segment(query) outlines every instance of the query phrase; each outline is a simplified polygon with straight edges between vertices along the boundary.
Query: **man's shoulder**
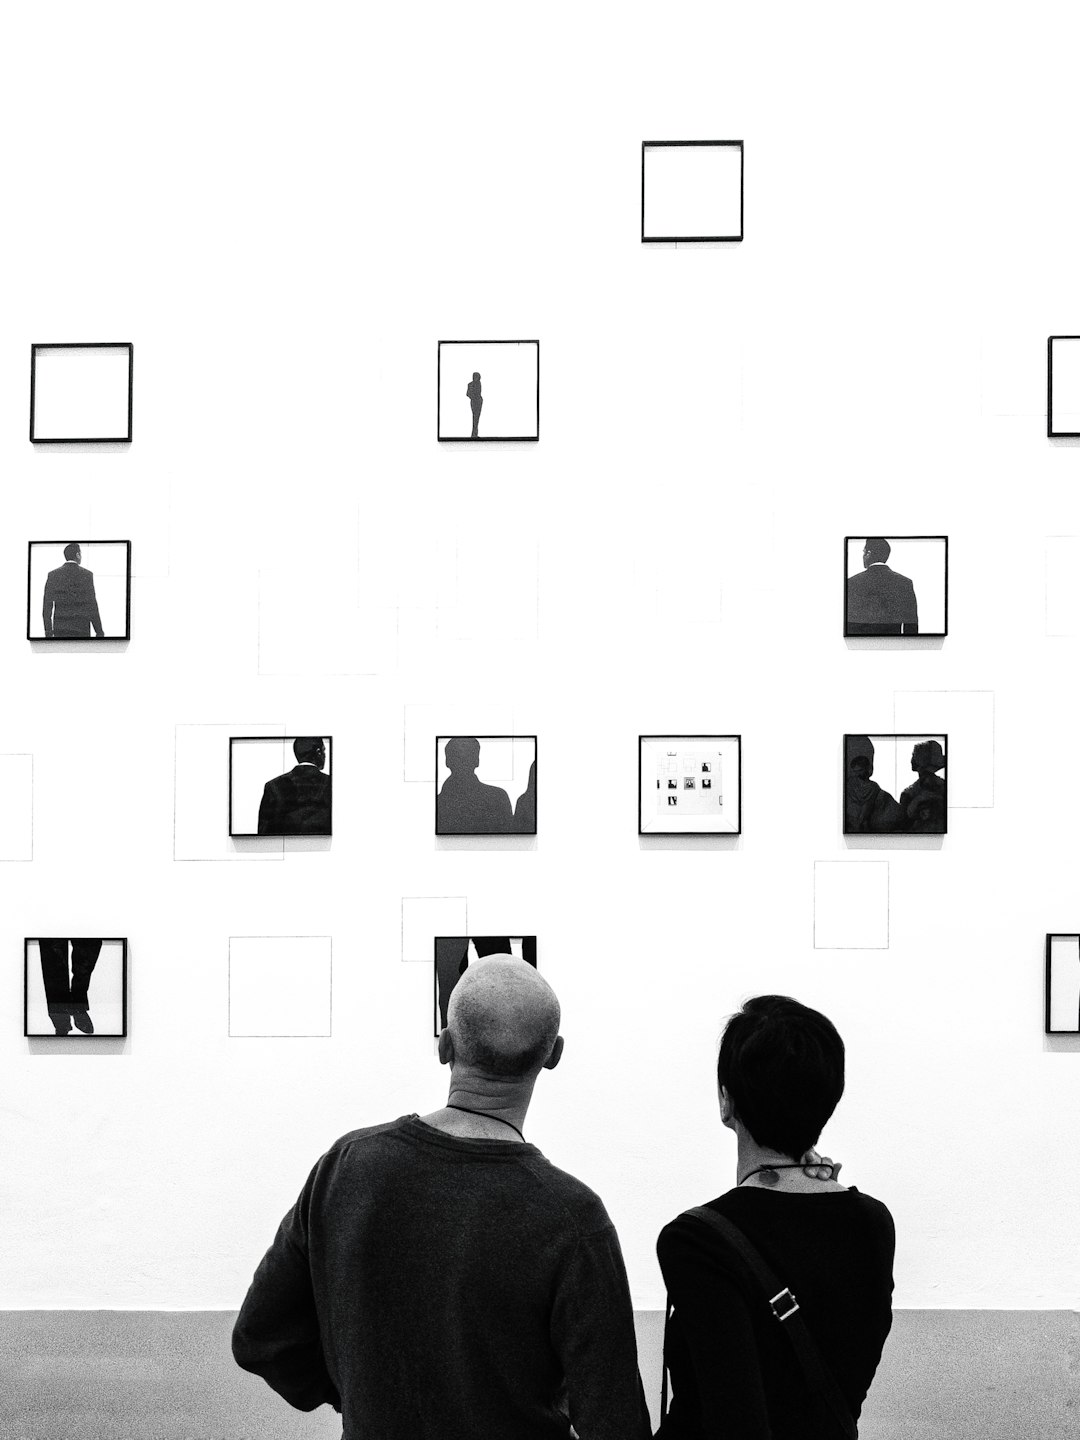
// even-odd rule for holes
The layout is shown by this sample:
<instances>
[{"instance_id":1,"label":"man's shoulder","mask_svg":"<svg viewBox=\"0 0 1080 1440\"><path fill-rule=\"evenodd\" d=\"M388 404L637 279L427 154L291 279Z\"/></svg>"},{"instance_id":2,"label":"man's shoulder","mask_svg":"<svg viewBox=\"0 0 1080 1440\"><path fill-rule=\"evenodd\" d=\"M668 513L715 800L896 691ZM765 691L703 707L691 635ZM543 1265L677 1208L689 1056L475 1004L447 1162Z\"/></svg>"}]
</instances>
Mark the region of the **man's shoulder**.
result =
<instances>
[{"instance_id":1,"label":"man's shoulder","mask_svg":"<svg viewBox=\"0 0 1080 1440\"><path fill-rule=\"evenodd\" d=\"M540 1191L545 1195L550 1206L561 1213L566 1222L582 1238L613 1229L612 1221L600 1196L587 1184L568 1172L554 1165L539 1151L531 1147L522 1156L521 1162Z\"/></svg>"}]
</instances>

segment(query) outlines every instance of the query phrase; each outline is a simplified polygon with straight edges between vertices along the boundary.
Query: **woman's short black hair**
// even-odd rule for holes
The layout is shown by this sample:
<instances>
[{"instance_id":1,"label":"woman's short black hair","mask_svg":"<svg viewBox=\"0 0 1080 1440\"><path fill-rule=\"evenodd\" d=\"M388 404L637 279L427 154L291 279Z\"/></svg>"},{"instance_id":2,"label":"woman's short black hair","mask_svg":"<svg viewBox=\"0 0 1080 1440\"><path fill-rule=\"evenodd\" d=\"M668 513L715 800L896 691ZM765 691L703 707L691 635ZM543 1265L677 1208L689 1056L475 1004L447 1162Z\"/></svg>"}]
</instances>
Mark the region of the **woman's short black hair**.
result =
<instances>
[{"instance_id":1,"label":"woman's short black hair","mask_svg":"<svg viewBox=\"0 0 1080 1440\"><path fill-rule=\"evenodd\" d=\"M844 1044L835 1027L824 1015L787 996L767 995L750 999L728 1021L721 1040L717 1069L718 1083L728 1089L737 1117L757 1144L797 1159L815 1144L844 1090Z\"/></svg>"}]
</instances>

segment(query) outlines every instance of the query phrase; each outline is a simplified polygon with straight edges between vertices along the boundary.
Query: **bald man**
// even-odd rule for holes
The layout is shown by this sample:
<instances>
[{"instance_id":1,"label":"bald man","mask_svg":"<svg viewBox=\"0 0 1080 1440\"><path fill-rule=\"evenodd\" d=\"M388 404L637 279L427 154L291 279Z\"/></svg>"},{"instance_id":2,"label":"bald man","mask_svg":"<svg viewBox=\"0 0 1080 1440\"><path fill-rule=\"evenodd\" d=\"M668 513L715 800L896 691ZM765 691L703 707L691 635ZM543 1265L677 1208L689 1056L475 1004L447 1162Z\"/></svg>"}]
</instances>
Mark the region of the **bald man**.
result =
<instances>
[{"instance_id":1,"label":"bald man","mask_svg":"<svg viewBox=\"0 0 1080 1440\"><path fill-rule=\"evenodd\" d=\"M571 1423L581 1440L646 1440L651 1431L637 1367L632 1308L618 1239L601 1200L581 1182L552 1165L522 1134L536 1079L558 1064L563 1049L558 998L532 965L501 954L469 966L453 990L439 1044L439 1060L451 1067L447 1105L422 1117L414 1114L345 1135L317 1163L256 1273L232 1333L234 1357L300 1410L329 1404L341 1411L345 1440L568 1440Z\"/></svg>"}]
</instances>

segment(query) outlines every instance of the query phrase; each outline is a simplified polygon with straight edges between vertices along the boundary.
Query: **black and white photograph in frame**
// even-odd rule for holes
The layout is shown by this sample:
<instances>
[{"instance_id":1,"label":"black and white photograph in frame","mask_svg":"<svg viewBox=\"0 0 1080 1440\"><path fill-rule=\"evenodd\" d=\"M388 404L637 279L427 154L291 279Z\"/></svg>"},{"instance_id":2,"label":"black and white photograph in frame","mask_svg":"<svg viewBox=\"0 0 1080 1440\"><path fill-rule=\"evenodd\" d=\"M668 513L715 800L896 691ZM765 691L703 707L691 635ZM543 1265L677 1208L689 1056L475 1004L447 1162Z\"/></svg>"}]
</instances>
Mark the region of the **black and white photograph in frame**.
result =
<instances>
[{"instance_id":1,"label":"black and white photograph in frame","mask_svg":"<svg viewBox=\"0 0 1080 1440\"><path fill-rule=\"evenodd\" d=\"M1045 967L1045 1034L1080 1034L1080 934L1047 933L1046 938Z\"/></svg>"},{"instance_id":2,"label":"black and white photograph in frame","mask_svg":"<svg viewBox=\"0 0 1080 1440\"><path fill-rule=\"evenodd\" d=\"M743 142L739 140L642 141L641 243L694 243L739 242L743 241Z\"/></svg>"},{"instance_id":3,"label":"black and white photograph in frame","mask_svg":"<svg viewBox=\"0 0 1080 1440\"><path fill-rule=\"evenodd\" d=\"M332 736L247 737L229 737L229 836L236 838L266 837L327 836L332 835Z\"/></svg>"},{"instance_id":4,"label":"black and white photograph in frame","mask_svg":"<svg viewBox=\"0 0 1080 1440\"><path fill-rule=\"evenodd\" d=\"M442 836L537 834L537 736L436 736L436 834Z\"/></svg>"},{"instance_id":5,"label":"black and white photograph in frame","mask_svg":"<svg viewBox=\"0 0 1080 1440\"><path fill-rule=\"evenodd\" d=\"M845 734L844 743L843 833L847 835L944 835L947 831L947 787L946 774L947 734L933 735L897 734Z\"/></svg>"},{"instance_id":6,"label":"black and white photograph in frame","mask_svg":"<svg viewBox=\"0 0 1080 1440\"><path fill-rule=\"evenodd\" d=\"M437 370L438 388L437 434L440 441L537 441L539 426L539 340L490 340L486 341L439 341Z\"/></svg>"},{"instance_id":7,"label":"black and white photograph in frame","mask_svg":"<svg viewBox=\"0 0 1080 1440\"><path fill-rule=\"evenodd\" d=\"M880 636L943 637L948 633L948 536L846 536L845 547L844 637Z\"/></svg>"},{"instance_id":8,"label":"black and white photograph in frame","mask_svg":"<svg viewBox=\"0 0 1080 1440\"><path fill-rule=\"evenodd\" d=\"M133 398L133 343L127 342L32 343L30 391L30 441L35 444L86 444L129 443L132 438Z\"/></svg>"},{"instance_id":9,"label":"black and white photograph in frame","mask_svg":"<svg viewBox=\"0 0 1080 1440\"><path fill-rule=\"evenodd\" d=\"M447 1008L450 997L460 977L472 962L494 955L511 955L536 967L536 937L476 936L435 936L434 943L434 1032L436 1038L447 1023Z\"/></svg>"},{"instance_id":10,"label":"black and white photograph in frame","mask_svg":"<svg viewBox=\"0 0 1080 1440\"><path fill-rule=\"evenodd\" d=\"M28 1037L61 1038L72 1037L120 1038L127 1035L127 942L126 938L36 937L24 939L24 1034Z\"/></svg>"},{"instance_id":11,"label":"black and white photograph in frame","mask_svg":"<svg viewBox=\"0 0 1080 1440\"><path fill-rule=\"evenodd\" d=\"M130 636L131 546L128 540L62 541L30 541L28 549L28 587L27 638L32 641L88 641L128 640Z\"/></svg>"},{"instance_id":12,"label":"black and white photograph in frame","mask_svg":"<svg viewBox=\"0 0 1080 1440\"><path fill-rule=\"evenodd\" d=\"M741 735L643 735L639 737L639 835L737 835L741 833Z\"/></svg>"},{"instance_id":13,"label":"black and white photograph in frame","mask_svg":"<svg viewBox=\"0 0 1080 1440\"><path fill-rule=\"evenodd\" d=\"M1047 362L1047 435L1051 438L1080 438L1080 336L1063 336L1049 336Z\"/></svg>"}]
</instances>

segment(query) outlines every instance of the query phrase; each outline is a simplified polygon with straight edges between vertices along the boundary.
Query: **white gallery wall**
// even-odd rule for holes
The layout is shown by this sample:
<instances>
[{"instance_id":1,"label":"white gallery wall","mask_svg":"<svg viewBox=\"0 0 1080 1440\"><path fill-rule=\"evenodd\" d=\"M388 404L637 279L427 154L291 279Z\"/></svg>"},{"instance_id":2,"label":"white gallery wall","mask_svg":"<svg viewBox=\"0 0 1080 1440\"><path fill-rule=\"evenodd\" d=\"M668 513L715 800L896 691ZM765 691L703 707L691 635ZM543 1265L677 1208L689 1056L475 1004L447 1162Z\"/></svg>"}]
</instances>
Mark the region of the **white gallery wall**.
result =
<instances>
[{"instance_id":1,"label":"white gallery wall","mask_svg":"<svg viewBox=\"0 0 1080 1440\"><path fill-rule=\"evenodd\" d=\"M848 1043L849 1091L823 1140L850 1182L888 1202L897 1220L897 1303L905 1307L1074 1308L1080 1305L1080 1042L1043 1036L1043 936L1080 930L1076 674L1080 645L1080 442L1046 440L1046 336L1080 333L1074 65L1080 18L1046 3L1007 19L940 4L884 13L861 6L389 6L25 6L6 21L0 190L6 201L0 296L0 766L7 809L0 822L0 1306L231 1308L313 1161L342 1131L440 1105L447 1077L433 1054L431 935L537 934L540 967L564 1003L565 1062L539 1083L527 1135L603 1195L622 1237L636 1305L664 1303L653 1242L666 1220L734 1183L734 1143L717 1118L713 1066L722 1021L749 994L786 991L830 1014ZM950 828L943 839L842 837L841 736L895 730L950 734ZM228 734L333 735L334 837L315 845L227 838ZM910 644L842 639L845 535L949 535L949 637ZM677 137L745 140L745 242L701 247L640 244L641 141ZM742 733L743 833L738 839L638 839L637 735ZM131 446L33 448L27 439L31 342L133 341L134 420ZM123 1042L22 1038L24 936L127 936L130 1034ZM436 442L436 342L472 338L540 339L540 441L470 447ZM98 648L26 641L27 542L132 540L131 641ZM537 734L539 831L535 838L435 839L434 735ZM267 1038L230 1023L230 945L250 990L258 938L304 937L311 991L277 942L265 954L296 997L303 1036Z\"/></svg>"}]
</instances>

